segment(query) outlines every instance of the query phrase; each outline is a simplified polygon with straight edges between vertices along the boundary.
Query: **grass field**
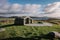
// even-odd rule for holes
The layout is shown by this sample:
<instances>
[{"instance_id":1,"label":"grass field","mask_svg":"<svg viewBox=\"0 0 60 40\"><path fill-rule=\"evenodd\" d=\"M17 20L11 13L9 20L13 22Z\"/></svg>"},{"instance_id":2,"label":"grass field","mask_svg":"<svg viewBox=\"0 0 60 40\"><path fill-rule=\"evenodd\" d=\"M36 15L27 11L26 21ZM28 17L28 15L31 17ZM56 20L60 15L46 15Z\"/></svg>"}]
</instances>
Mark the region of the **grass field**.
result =
<instances>
[{"instance_id":1,"label":"grass field","mask_svg":"<svg viewBox=\"0 0 60 40\"><path fill-rule=\"evenodd\" d=\"M28 37L35 36L39 36L39 34L43 34L41 33L45 34L51 31L58 31L59 33L60 29L60 26L56 26L58 25L51 27L44 27L46 26L42 27L38 27L26 26L9 26L4 28L7 30L0 32L0 39L3 38L16 37Z\"/></svg>"},{"instance_id":2,"label":"grass field","mask_svg":"<svg viewBox=\"0 0 60 40\"><path fill-rule=\"evenodd\" d=\"M0 18L0 26L3 25L13 24L14 22L14 18Z\"/></svg>"},{"instance_id":3,"label":"grass field","mask_svg":"<svg viewBox=\"0 0 60 40\"><path fill-rule=\"evenodd\" d=\"M6 27L1 27L5 29L5 31L0 32L0 39L8 38L13 37L24 37L28 38L26 37L38 36L43 33L44 34L45 34L51 31L55 31L60 32L60 25L55 25L50 27L48 26L42 26L44 27L38 26L40 27L36 26L35 27L33 26L22 26L10 25L11 26L7 25L9 26L2 25Z\"/></svg>"}]
</instances>

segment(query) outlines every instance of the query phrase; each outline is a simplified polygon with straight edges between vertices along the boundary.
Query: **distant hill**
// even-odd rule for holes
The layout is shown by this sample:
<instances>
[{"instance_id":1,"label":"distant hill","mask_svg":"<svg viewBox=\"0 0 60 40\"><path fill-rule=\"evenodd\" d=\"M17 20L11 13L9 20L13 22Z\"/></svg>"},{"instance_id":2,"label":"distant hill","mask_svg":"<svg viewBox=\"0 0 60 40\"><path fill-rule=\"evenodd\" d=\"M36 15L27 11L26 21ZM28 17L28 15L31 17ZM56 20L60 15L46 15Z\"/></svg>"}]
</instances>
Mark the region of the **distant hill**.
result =
<instances>
[{"instance_id":1,"label":"distant hill","mask_svg":"<svg viewBox=\"0 0 60 40\"><path fill-rule=\"evenodd\" d=\"M0 16L0 18L6 18L8 17Z\"/></svg>"},{"instance_id":2,"label":"distant hill","mask_svg":"<svg viewBox=\"0 0 60 40\"><path fill-rule=\"evenodd\" d=\"M52 20L52 19L56 20L60 20L60 17L56 18L54 17L55 18L51 17L46 17L48 16L40 17L39 17L29 16L34 18L38 19L36 18L41 19L47 19ZM25 17L23 16L14 16L8 17L0 16L0 18L12 18L21 17Z\"/></svg>"}]
</instances>

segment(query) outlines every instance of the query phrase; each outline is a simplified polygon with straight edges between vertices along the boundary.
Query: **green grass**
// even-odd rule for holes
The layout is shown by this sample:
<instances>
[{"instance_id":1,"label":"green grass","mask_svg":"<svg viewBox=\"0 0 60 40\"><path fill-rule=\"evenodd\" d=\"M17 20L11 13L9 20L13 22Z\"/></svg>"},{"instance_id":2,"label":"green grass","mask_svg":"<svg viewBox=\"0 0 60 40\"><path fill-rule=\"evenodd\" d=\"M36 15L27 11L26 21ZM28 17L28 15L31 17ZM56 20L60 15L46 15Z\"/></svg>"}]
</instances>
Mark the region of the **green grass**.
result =
<instances>
[{"instance_id":1,"label":"green grass","mask_svg":"<svg viewBox=\"0 0 60 40\"><path fill-rule=\"evenodd\" d=\"M16 18L0 18L0 26L3 25L13 24L15 19ZM3 23L3 21L4 21L4 22Z\"/></svg>"},{"instance_id":2,"label":"green grass","mask_svg":"<svg viewBox=\"0 0 60 40\"><path fill-rule=\"evenodd\" d=\"M13 26L5 27L6 30L2 32L0 32L0 39L3 38L16 37L28 37L35 36L39 36L39 34L43 34L41 33L45 34L51 31L58 31L59 33L60 29L60 26L58 25L57 25L50 27L46 26L42 27L38 27L26 26ZM30 33L32 34L29 34Z\"/></svg>"},{"instance_id":3,"label":"green grass","mask_svg":"<svg viewBox=\"0 0 60 40\"><path fill-rule=\"evenodd\" d=\"M43 27L40 26L40 27L37 26L35 27L34 26L8 26L8 27L4 27L7 30L0 32L0 39L3 39L3 38L10 38L10 37L31 37L31 36L38 36L43 33L44 34L48 33L48 32L50 32L50 31L57 31L57 32L60 32L60 25L55 25L50 27L49 26L43 26ZM11 23L8 22L7 23L0 22L0 25L8 25L8 24L11 24ZM0 18L0 20L6 20L6 19ZM12 19L8 19L8 20L12 20ZM12 25L14 21L12 21ZM14 20L14 19L13 19Z\"/></svg>"}]
</instances>

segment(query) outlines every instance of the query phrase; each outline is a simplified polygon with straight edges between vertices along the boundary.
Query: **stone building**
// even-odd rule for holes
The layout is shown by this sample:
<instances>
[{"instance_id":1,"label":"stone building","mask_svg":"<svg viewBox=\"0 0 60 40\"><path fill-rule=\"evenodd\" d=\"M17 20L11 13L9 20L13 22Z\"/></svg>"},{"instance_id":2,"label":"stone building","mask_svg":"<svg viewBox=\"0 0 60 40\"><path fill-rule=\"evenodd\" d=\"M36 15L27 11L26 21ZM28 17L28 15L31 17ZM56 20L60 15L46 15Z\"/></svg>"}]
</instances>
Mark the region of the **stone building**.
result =
<instances>
[{"instance_id":1,"label":"stone building","mask_svg":"<svg viewBox=\"0 0 60 40\"><path fill-rule=\"evenodd\" d=\"M22 17L16 17L15 20L14 24L17 25L15 24L20 25L31 24L41 23L41 21L49 20L47 19L49 18L41 17L28 17L24 16Z\"/></svg>"}]
</instances>

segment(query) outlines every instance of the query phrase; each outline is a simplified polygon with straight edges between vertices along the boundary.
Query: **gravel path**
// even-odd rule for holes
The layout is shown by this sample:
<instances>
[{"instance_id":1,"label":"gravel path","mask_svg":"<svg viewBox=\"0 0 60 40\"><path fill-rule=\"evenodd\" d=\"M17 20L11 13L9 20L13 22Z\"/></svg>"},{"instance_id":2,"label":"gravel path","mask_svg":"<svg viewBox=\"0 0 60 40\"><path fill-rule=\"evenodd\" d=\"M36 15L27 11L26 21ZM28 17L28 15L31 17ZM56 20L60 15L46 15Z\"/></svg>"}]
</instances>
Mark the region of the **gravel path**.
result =
<instances>
[{"instance_id":1,"label":"gravel path","mask_svg":"<svg viewBox=\"0 0 60 40\"><path fill-rule=\"evenodd\" d=\"M41 24L24 24L27 26L53 26L53 24L49 23L45 23Z\"/></svg>"}]
</instances>

